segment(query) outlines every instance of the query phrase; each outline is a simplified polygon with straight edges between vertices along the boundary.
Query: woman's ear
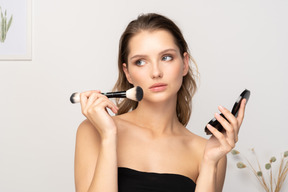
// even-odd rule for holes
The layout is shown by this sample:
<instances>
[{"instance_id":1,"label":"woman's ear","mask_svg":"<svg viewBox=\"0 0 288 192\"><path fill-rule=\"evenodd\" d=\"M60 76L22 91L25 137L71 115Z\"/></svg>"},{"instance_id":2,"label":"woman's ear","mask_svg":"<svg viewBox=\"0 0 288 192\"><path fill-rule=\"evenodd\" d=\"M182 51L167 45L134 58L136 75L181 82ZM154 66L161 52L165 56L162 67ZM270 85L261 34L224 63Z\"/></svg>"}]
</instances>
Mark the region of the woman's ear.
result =
<instances>
[{"instance_id":1,"label":"woman's ear","mask_svg":"<svg viewBox=\"0 0 288 192\"><path fill-rule=\"evenodd\" d=\"M183 76L186 76L189 70L189 55L186 51L183 55L183 65L184 63L183 68Z\"/></svg>"},{"instance_id":2,"label":"woman's ear","mask_svg":"<svg viewBox=\"0 0 288 192\"><path fill-rule=\"evenodd\" d=\"M123 67L122 67L125 74L126 78L130 84L133 84L132 81L131 77L129 73L127 64L125 63L123 63Z\"/></svg>"}]
</instances>

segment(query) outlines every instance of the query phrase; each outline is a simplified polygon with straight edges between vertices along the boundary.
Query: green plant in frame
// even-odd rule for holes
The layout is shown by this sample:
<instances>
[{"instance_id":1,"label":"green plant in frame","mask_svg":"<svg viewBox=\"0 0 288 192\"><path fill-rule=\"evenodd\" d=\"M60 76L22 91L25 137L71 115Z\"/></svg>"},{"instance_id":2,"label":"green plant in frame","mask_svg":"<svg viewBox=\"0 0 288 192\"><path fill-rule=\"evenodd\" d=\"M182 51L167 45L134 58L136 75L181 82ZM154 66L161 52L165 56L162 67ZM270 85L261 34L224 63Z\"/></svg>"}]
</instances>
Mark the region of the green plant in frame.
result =
<instances>
[{"instance_id":1,"label":"green plant in frame","mask_svg":"<svg viewBox=\"0 0 288 192\"><path fill-rule=\"evenodd\" d=\"M278 171L274 172L276 167L275 162L278 160L274 156L270 158L269 162L266 163L264 167L265 167L266 171L264 172L263 172L260 164L258 158L254 149L252 149L252 152L255 157L257 161L257 164L256 169L248 159L244 157L248 164L246 167L246 164L242 162L241 161L236 164L239 169L243 169L247 167L251 170L258 180L259 182L266 192L280 192L288 173L288 151L285 151L282 156L280 161L280 165L278 165ZM236 150L232 150L231 153L233 155L240 155L240 152ZM267 172L268 175L264 173ZM265 176L269 176L267 177L269 178L265 177Z\"/></svg>"},{"instance_id":2,"label":"green plant in frame","mask_svg":"<svg viewBox=\"0 0 288 192\"><path fill-rule=\"evenodd\" d=\"M0 6L1 17L0 28L0 42L4 43L5 40L9 29L12 23L13 17L13 16L12 14L9 20L7 20L7 10L5 10L4 16L1 8Z\"/></svg>"}]
</instances>

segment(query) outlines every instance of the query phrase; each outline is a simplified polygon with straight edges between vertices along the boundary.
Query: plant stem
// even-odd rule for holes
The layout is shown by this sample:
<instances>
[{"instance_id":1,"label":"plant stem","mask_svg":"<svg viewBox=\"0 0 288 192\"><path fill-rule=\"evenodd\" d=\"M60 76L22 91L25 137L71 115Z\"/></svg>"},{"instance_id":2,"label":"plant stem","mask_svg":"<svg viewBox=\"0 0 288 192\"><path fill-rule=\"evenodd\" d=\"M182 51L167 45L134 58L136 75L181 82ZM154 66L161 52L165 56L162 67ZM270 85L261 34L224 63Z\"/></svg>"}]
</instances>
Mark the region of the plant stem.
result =
<instances>
[{"instance_id":1,"label":"plant stem","mask_svg":"<svg viewBox=\"0 0 288 192\"><path fill-rule=\"evenodd\" d=\"M252 165L249 160L245 157L245 158L249 165L249 167L252 171L258 180L259 182L265 190L267 192L269 192L269 189L263 177L263 175L261 176L262 180L261 180L257 174L257 172ZM260 166L259 166L259 170L263 173ZM260 164L259 163L257 159L258 165Z\"/></svg>"}]
</instances>

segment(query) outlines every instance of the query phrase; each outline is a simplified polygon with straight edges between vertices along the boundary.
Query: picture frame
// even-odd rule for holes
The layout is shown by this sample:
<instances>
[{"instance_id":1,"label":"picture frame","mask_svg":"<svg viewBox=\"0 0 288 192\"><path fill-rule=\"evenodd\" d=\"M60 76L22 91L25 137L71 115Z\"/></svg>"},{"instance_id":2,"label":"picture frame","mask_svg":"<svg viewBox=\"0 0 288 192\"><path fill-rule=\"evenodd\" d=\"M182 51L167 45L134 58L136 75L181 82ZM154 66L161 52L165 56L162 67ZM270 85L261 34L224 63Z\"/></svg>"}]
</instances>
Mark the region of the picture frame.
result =
<instances>
[{"instance_id":1,"label":"picture frame","mask_svg":"<svg viewBox=\"0 0 288 192\"><path fill-rule=\"evenodd\" d=\"M0 3L0 60L32 60L32 0L2 0Z\"/></svg>"}]
</instances>

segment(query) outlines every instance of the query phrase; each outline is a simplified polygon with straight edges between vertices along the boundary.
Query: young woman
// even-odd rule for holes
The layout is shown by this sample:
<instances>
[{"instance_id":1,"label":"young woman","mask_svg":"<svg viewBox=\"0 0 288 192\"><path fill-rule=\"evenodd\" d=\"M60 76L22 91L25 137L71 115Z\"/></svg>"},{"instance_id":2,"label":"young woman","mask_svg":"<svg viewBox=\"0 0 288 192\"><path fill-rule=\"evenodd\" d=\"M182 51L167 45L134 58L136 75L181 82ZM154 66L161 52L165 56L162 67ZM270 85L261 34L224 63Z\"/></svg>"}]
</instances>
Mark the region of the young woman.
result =
<instances>
[{"instance_id":1,"label":"young woman","mask_svg":"<svg viewBox=\"0 0 288 192\"><path fill-rule=\"evenodd\" d=\"M153 191L158 192L217 192L222 191L226 168L226 154L233 149L238 139L238 132L244 116L245 99L242 103L237 119L224 107L219 106L219 111L225 115L227 120L215 113L215 117L223 126L226 132L220 132L208 124L208 129L214 134L207 140L194 134L185 127L189 120L191 112L191 99L196 90L195 73L189 64L191 59L187 44L180 30L169 18L156 14L147 14L139 16L136 20L129 23L120 40L118 64L119 70L119 77L114 90L126 90L135 86L141 86L145 94L141 102L137 102L126 99L117 101L117 106L99 91L89 91L81 93L81 101L82 113L88 118L78 126L75 156L75 183L77 192L148 192ZM111 117L107 112L107 108L117 115Z\"/></svg>"}]
</instances>

